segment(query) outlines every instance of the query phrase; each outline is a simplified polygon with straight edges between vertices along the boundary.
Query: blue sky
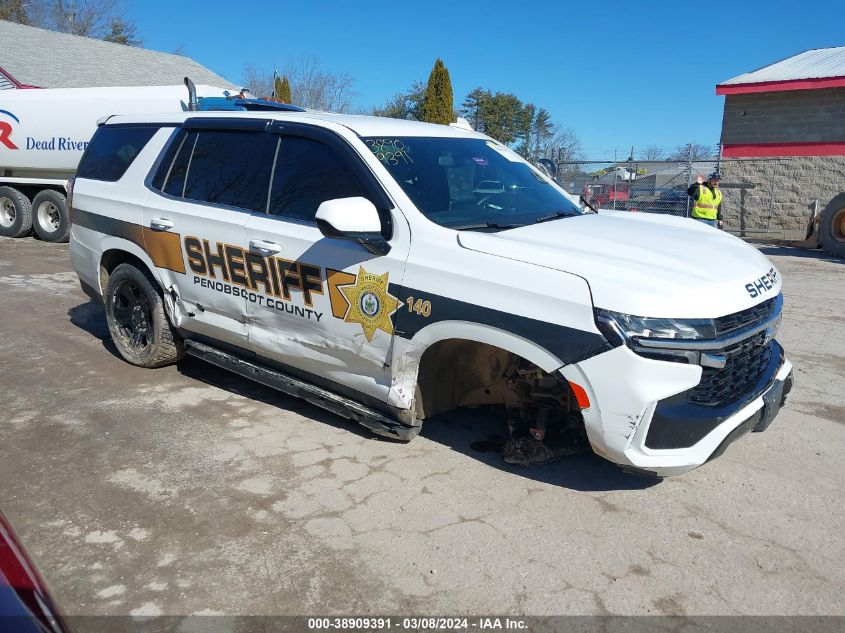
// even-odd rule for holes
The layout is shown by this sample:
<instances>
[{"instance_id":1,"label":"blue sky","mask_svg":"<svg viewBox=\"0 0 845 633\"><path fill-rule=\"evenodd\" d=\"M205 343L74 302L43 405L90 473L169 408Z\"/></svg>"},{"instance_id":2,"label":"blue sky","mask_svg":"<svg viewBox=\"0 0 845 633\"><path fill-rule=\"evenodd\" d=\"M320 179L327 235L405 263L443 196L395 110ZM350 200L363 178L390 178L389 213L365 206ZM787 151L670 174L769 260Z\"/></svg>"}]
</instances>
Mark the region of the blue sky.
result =
<instances>
[{"instance_id":1,"label":"blue sky","mask_svg":"<svg viewBox=\"0 0 845 633\"><path fill-rule=\"evenodd\" d=\"M484 2L318 1L130 0L128 16L135 22L147 48L170 52L180 45L186 55L239 84L246 64L271 69L304 56L317 56L323 68L354 77L355 105L362 108L383 103L417 79L426 80L436 57L443 58L451 75L457 106L468 91L477 86L512 93L549 110L556 122L575 131L588 158L612 158L614 148L624 153L653 144L669 148L691 141L714 145L718 142L724 98L715 96L715 84L807 49L845 45L845 2L838 0L807 1L659 2L509 2L490 0Z\"/></svg>"}]
</instances>

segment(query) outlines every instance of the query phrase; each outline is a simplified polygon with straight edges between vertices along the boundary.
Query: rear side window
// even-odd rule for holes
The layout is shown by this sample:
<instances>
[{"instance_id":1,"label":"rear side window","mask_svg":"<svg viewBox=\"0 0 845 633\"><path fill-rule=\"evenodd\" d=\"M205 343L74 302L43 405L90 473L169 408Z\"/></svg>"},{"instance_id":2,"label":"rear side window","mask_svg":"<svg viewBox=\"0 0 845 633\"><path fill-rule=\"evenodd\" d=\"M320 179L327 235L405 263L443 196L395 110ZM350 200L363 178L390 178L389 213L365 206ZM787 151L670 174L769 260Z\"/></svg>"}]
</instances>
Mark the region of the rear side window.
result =
<instances>
[{"instance_id":1,"label":"rear side window","mask_svg":"<svg viewBox=\"0 0 845 633\"><path fill-rule=\"evenodd\" d=\"M367 197L361 185L334 150L321 142L301 137L285 136L282 140L276 164L269 207L270 214L300 221L314 223L317 209L322 202L338 198L358 196Z\"/></svg>"},{"instance_id":2,"label":"rear side window","mask_svg":"<svg viewBox=\"0 0 845 633\"><path fill-rule=\"evenodd\" d=\"M239 208L264 213L266 209L271 173L278 143L278 136L262 132L219 130L193 131L174 140L175 157L169 165L166 156L152 184L163 182L162 191L171 196Z\"/></svg>"},{"instance_id":3,"label":"rear side window","mask_svg":"<svg viewBox=\"0 0 845 633\"><path fill-rule=\"evenodd\" d=\"M137 156L159 128L150 126L144 127L120 126L111 126L105 125L98 128L91 140L81 160L77 170L77 177L96 180L114 182L122 177Z\"/></svg>"},{"instance_id":4,"label":"rear side window","mask_svg":"<svg viewBox=\"0 0 845 633\"><path fill-rule=\"evenodd\" d=\"M183 140L179 147L176 157L166 176L166 182L163 191L169 195L177 197L183 197L188 166L190 162L192 152L196 143L198 134L197 132L191 132L184 136Z\"/></svg>"}]
</instances>

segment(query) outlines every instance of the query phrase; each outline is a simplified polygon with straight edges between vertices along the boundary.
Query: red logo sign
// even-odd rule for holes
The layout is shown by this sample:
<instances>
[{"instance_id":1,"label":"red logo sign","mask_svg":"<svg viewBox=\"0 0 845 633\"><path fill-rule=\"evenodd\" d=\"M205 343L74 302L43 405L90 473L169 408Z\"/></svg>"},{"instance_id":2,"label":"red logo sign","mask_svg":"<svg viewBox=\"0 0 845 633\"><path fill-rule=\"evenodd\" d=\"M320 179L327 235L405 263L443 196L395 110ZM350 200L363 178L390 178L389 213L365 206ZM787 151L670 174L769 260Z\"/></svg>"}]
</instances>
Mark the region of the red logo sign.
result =
<instances>
[{"instance_id":1,"label":"red logo sign","mask_svg":"<svg viewBox=\"0 0 845 633\"><path fill-rule=\"evenodd\" d=\"M0 120L0 144L11 150L17 150L18 148L11 139L11 135L13 130L12 124L2 120ZM0 110L0 115L6 115L19 124L19 119L12 113L4 110Z\"/></svg>"}]
</instances>

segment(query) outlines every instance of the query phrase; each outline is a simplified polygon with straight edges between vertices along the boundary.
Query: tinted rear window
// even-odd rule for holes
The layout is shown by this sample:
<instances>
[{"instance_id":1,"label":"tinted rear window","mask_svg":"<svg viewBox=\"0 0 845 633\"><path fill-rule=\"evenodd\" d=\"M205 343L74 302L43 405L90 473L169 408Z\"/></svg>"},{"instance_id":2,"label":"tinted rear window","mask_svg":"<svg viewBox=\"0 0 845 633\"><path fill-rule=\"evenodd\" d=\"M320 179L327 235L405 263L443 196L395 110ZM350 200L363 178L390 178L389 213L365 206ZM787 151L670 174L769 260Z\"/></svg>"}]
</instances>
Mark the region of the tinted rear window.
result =
<instances>
[{"instance_id":1,"label":"tinted rear window","mask_svg":"<svg viewBox=\"0 0 845 633\"><path fill-rule=\"evenodd\" d=\"M260 212L266 211L271 172L278 143L278 136L262 132L217 130L204 130L187 132L183 130L175 139L165 154L152 183L153 187L171 196Z\"/></svg>"},{"instance_id":2,"label":"tinted rear window","mask_svg":"<svg viewBox=\"0 0 845 633\"><path fill-rule=\"evenodd\" d=\"M278 141L278 136L260 132L224 131L204 131L199 132L187 170L183 198L262 212L266 210L271 171Z\"/></svg>"},{"instance_id":3,"label":"tinted rear window","mask_svg":"<svg viewBox=\"0 0 845 633\"><path fill-rule=\"evenodd\" d=\"M154 127L101 126L97 130L91 140L78 166L77 177L89 179L114 182L120 179L146 144L160 128Z\"/></svg>"}]
</instances>

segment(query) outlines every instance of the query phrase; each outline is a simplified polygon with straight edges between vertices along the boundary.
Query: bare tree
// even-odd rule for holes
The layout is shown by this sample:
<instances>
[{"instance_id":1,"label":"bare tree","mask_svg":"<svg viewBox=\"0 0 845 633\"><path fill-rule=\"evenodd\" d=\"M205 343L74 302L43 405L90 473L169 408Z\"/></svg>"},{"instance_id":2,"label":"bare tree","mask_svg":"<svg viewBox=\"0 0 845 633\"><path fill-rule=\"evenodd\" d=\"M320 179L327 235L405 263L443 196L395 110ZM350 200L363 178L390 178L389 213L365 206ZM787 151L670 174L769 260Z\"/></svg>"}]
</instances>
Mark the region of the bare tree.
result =
<instances>
[{"instance_id":1,"label":"bare tree","mask_svg":"<svg viewBox=\"0 0 845 633\"><path fill-rule=\"evenodd\" d=\"M349 112L352 107L352 100L355 95L353 88L353 79L349 74L332 72L322 69L317 57L304 57L286 64L281 74L289 77L292 103L306 108L337 112ZM269 96L273 94L274 82L273 73L248 64L244 69L244 85L249 88L252 94L258 96Z\"/></svg>"},{"instance_id":2,"label":"bare tree","mask_svg":"<svg viewBox=\"0 0 845 633\"><path fill-rule=\"evenodd\" d=\"M259 97L266 97L273 94L274 80L273 74L249 64L244 67L243 76L243 86L249 89L252 95Z\"/></svg>"},{"instance_id":3,"label":"bare tree","mask_svg":"<svg viewBox=\"0 0 845 633\"><path fill-rule=\"evenodd\" d=\"M578 160L582 155L582 148L580 140L572 129L568 128L562 128L556 124L551 126L549 135L544 139L539 149L539 156L551 157L554 161L567 161Z\"/></svg>"},{"instance_id":4,"label":"bare tree","mask_svg":"<svg viewBox=\"0 0 845 633\"><path fill-rule=\"evenodd\" d=\"M649 145L640 151L640 160L653 161L663 160L667 153L660 147L656 145Z\"/></svg>"},{"instance_id":5,"label":"bare tree","mask_svg":"<svg viewBox=\"0 0 845 633\"><path fill-rule=\"evenodd\" d=\"M693 160L701 160L715 157L716 155L712 145L706 145L695 142L679 146L676 149L668 158L675 161L685 161L691 158Z\"/></svg>"},{"instance_id":6,"label":"bare tree","mask_svg":"<svg viewBox=\"0 0 845 633\"><path fill-rule=\"evenodd\" d=\"M285 66L284 72L289 78L291 85L291 95L293 102L304 107L321 110L340 112L346 112L351 108L354 95L353 78L347 73L335 73L321 69L318 58L312 56L302 58Z\"/></svg>"},{"instance_id":7,"label":"bare tree","mask_svg":"<svg viewBox=\"0 0 845 633\"><path fill-rule=\"evenodd\" d=\"M82 36L105 39L136 46L141 43L136 37L136 26L125 19L125 0L31 0L23 4L29 24L50 30Z\"/></svg>"}]
</instances>

